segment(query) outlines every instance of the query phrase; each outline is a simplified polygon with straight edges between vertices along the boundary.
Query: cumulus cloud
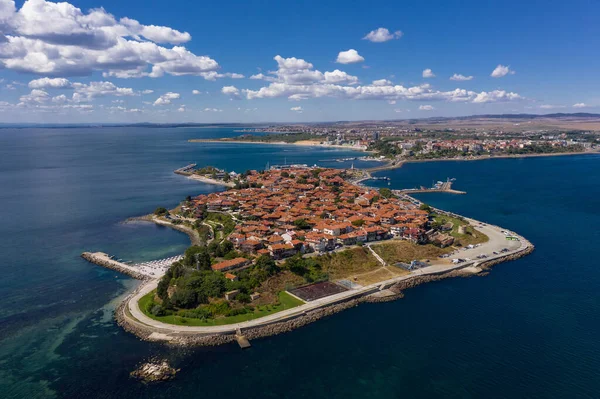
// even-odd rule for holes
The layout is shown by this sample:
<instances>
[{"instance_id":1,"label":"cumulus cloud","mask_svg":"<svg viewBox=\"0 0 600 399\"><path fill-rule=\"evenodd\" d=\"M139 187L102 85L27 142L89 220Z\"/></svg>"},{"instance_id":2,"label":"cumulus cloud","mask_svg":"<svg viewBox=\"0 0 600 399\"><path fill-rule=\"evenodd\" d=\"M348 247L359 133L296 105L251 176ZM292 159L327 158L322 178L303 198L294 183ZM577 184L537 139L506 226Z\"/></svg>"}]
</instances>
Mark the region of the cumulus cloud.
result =
<instances>
[{"instance_id":1,"label":"cumulus cloud","mask_svg":"<svg viewBox=\"0 0 600 399\"><path fill-rule=\"evenodd\" d=\"M498 90L490 92L476 92L458 88L450 91L443 91L435 90L428 84L410 87L395 85L390 81L383 79L376 81L369 85L362 85L338 84L327 82L323 74L316 70L312 64L303 60L294 58L286 59L279 56L275 57L279 67L278 71L272 72L274 79L269 85L256 90L245 89L240 91L250 100L261 98L287 98L291 100L301 100L326 97L359 100L377 100L394 101L399 100L426 101L473 102L478 103L508 101L522 99L521 95Z\"/></svg>"},{"instance_id":2,"label":"cumulus cloud","mask_svg":"<svg viewBox=\"0 0 600 399\"><path fill-rule=\"evenodd\" d=\"M222 112L222 109L212 108L206 108L205 107L204 112Z\"/></svg>"},{"instance_id":3,"label":"cumulus cloud","mask_svg":"<svg viewBox=\"0 0 600 399\"><path fill-rule=\"evenodd\" d=\"M473 79L473 76L465 76L461 74L456 74L456 73L450 77L450 80L457 81L469 81Z\"/></svg>"},{"instance_id":4,"label":"cumulus cloud","mask_svg":"<svg viewBox=\"0 0 600 399\"><path fill-rule=\"evenodd\" d=\"M196 95L200 95L198 94L202 93L198 90L192 90L192 94Z\"/></svg>"},{"instance_id":5,"label":"cumulus cloud","mask_svg":"<svg viewBox=\"0 0 600 399\"><path fill-rule=\"evenodd\" d=\"M573 108L584 108L589 106L584 103L577 103L573 105Z\"/></svg>"},{"instance_id":6,"label":"cumulus cloud","mask_svg":"<svg viewBox=\"0 0 600 399\"><path fill-rule=\"evenodd\" d=\"M241 98L241 97L239 89L234 86L224 86L221 90L222 93L232 98L237 99Z\"/></svg>"},{"instance_id":7,"label":"cumulus cloud","mask_svg":"<svg viewBox=\"0 0 600 399\"><path fill-rule=\"evenodd\" d=\"M179 93L171 92L167 92L159 97L153 104L154 106L168 105L172 103L172 99L173 100L181 98Z\"/></svg>"},{"instance_id":8,"label":"cumulus cloud","mask_svg":"<svg viewBox=\"0 0 600 399\"><path fill-rule=\"evenodd\" d=\"M71 87L71 83L68 79L62 78L50 78L46 77L44 78L37 79L29 82L28 87L34 89L58 88L67 88Z\"/></svg>"},{"instance_id":9,"label":"cumulus cloud","mask_svg":"<svg viewBox=\"0 0 600 399\"><path fill-rule=\"evenodd\" d=\"M424 111L431 111L436 109L433 106L429 105L421 105L420 107L419 105L419 110Z\"/></svg>"},{"instance_id":10,"label":"cumulus cloud","mask_svg":"<svg viewBox=\"0 0 600 399\"><path fill-rule=\"evenodd\" d=\"M392 82L386 79L380 79L372 82L372 85L375 86L387 86L392 85Z\"/></svg>"},{"instance_id":11,"label":"cumulus cloud","mask_svg":"<svg viewBox=\"0 0 600 399\"><path fill-rule=\"evenodd\" d=\"M298 113L302 113L303 112L303 108L301 106L298 106L290 108L290 110Z\"/></svg>"},{"instance_id":12,"label":"cumulus cloud","mask_svg":"<svg viewBox=\"0 0 600 399\"><path fill-rule=\"evenodd\" d=\"M337 69L331 72L325 72L323 75L325 83L336 83L340 84L340 83L352 85L359 83L358 77L350 75L344 72Z\"/></svg>"},{"instance_id":13,"label":"cumulus cloud","mask_svg":"<svg viewBox=\"0 0 600 399\"><path fill-rule=\"evenodd\" d=\"M516 73L512 70L511 70L509 66L504 66L499 64L493 71L490 76L496 78L500 78L505 76L509 74L514 74Z\"/></svg>"},{"instance_id":14,"label":"cumulus cloud","mask_svg":"<svg viewBox=\"0 0 600 399\"><path fill-rule=\"evenodd\" d=\"M289 85L296 85L320 83L341 84L354 85L359 83L359 79L356 77L338 69L331 71L322 72L314 69L313 64L304 60L293 57L287 58L278 55L273 58L277 63L278 67L277 71L269 72L270 77L262 74L254 75L250 79L259 79L271 82L277 82ZM297 100L302 98L293 98Z\"/></svg>"},{"instance_id":15,"label":"cumulus cloud","mask_svg":"<svg viewBox=\"0 0 600 399\"><path fill-rule=\"evenodd\" d=\"M423 78L432 78L436 76L432 71L432 70L428 68L428 69L423 70L422 75Z\"/></svg>"},{"instance_id":16,"label":"cumulus cloud","mask_svg":"<svg viewBox=\"0 0 600 399\"><path fill-rule=\"evenodd\" d=\"M154 93L154 90L146 89L147 90L143 90L141 93L145 95Z\"/></svg>"},{"instance_id":17,"label":"cumulus cloud","mask_svg":"<svg viewBox=\"0 0 600 399\"><path fill-rule=\"evenodd\" d=\"M2 35L0 42L0 64L5 68L21 72L58 76L88 75L95 71L103 71L104 75L124 78L148 76L158 77L164 74L179 75L201 75L219 69L219 63L207 56L197 56L180 45L192 39L189 33L178 31L169 27L140 24L138 21L128 18L119 19L101 8L85 12L67 2L57 3L41 0L26 0L18 10L12 0L0 0L0 31ZM171 48L160 46L164 43L175 45Z\"/></svg>"},{"instance_id":18,"label":"cumulus cloud","mask_svg":"<svg viewBox=\"0 0 600 399\"><path fill-rule=\"evenodd\" d=\"M508 101L519 100L524 99L519 94L511 92L507 92L503 90L495 90L490 92L486 92L484 91L478 94L473 101L475 103L484 103L504 101Z\"/></svg>"},{"instance_id":19,"label":"cumulus cloud","mask_svg":"<svg viewBox=\"0 0 600 399\"><path fill-rule=\"evenodd\" d=\"M97 82L91 82L87 84L77 82L72 84L73 90L74 88L73 100L78 101L88 101L94 98L99 97L112 95L113 96L133 96L137 94L132 88L117 87L114 83L106 81L101 81Z\"/></svg>"},{"instance_id":20,"label":"cumulus cloud","mask_svg":"<svg viewBox=\"0 0 600 399\"><path fill-rule=\"evenodd\" d=\"M402 37L403 33L399 30L392 33L386 28L381 27L368 33L367 35L363 37L363 40L367 40L376 43L386 42L394 39L398 39Z\"/></svg>"},{"instance_id":21,"label":"cumulus cloud","mask_svg":"<svg viewBox=\"0 0 600 399\"><path fill-rule=\"evenodd\" d=\"M44 103L50 100L51 98L49 94L46 91L38 89L33 89L29 94L21 96L19 99L21 102L27 104L36 103L41 104L39 103Z\"/></svg>"},{"instance_id":22,"label":"cumulus cloud","mask_svg":"<svg viewBox=\"0 0 600 399\"><path fill-rule=\"evenodd\" d=\"M362 62L365 60L364 57L360 56L357 51L353 49L348 49L350 50L339 52L338 56L337 57L336 62L342 64L350 64Z\"/></svg>"}]
</instances>

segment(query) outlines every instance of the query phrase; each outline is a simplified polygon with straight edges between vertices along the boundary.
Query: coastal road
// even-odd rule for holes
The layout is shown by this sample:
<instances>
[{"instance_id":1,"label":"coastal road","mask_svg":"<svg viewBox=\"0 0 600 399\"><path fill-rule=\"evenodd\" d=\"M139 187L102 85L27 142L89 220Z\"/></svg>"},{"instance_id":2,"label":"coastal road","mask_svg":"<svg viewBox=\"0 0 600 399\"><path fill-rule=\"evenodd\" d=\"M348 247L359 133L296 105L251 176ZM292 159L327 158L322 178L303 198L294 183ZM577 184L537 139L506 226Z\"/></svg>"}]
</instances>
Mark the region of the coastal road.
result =
<instances>
[{"instance_id":1,"label":"coastal road","mask_svg":"<svg viewBox=\"0 0 600 399\"><path fill-rule=\"evenodd\" d=\"M460 252L447 259L434 262L430 265L411 272L410 274L333 295L264 317L244 322L220 326L183 326L168 324L149 318L139 309L138 300L156 288L158 280L152 280L139 287L138 291L127 299L125 307L128 311L123 313L130 323L156 331L155 338L162 340L174 339L179 335L196 335L203 336L223 334L233 334L239 329L243 330L263 326L296 318L316 309L347 301L351 299L371 294L391 286L399 282L420 276L440 274L465 268L475 267L482 263L507 257L530 249L532 245L524 238L514 234L520 241L508 241L501 227L491 225L479 226L480 222L470 219L466 219L489 237L489 241L475 248ZM459 259L471 258L472 260L457 264L451 263L451 259ZM489 257L481 260L475 258L483 253ZM505 253L499 253L504 248L510 250ZM492 255L494 251L499 252L498 255Z\"/></svg>"}]
</instances>

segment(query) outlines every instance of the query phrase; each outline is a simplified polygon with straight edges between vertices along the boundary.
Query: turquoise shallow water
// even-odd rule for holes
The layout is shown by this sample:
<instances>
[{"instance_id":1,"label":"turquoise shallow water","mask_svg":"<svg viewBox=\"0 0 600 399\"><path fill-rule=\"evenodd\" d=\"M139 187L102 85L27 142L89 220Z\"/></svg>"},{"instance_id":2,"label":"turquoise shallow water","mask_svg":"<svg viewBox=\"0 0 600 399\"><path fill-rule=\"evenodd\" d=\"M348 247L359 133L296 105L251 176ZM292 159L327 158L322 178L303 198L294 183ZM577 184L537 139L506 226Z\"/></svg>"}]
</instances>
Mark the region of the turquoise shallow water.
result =
<instances>
[{"instance_id":1,"label":"turquoise shallow water","mask_svg":"<svg viewBox=\"0 0 600 399\"><path fill-rule=\"evenodd\" d=\"M358 155L350 152L291 146L188 143L187 138L233 136L231 129L38 129L0 130L0 204L4 210L0 230L2 261L0 265L0 390L2 397L128 398L139 397L301 398L330 397L365 398L436 397L476 398L555 397L597 397L600 385L597 374L600 364L598 285L600 274L595 254L599 248L600 156L582 156L493 161L410 164L400 169L379 174L390 176L394 188L428 185L433 181L456 176L456 188L468 191L468 195L423 194L419 198L431 204L516 230L536 244L536 252L527 258L497 266L488 277L446 280L411 289L403 300L377 305L362 305L288 334L255 341L251 350L241 352L235 345L196 349L173 349L143 342L117 328L110 314L119 299L136 281L89 264L77 257L82 250L104 250L135 261L181 253L189 243L185 234L143 223L123 224L125 218L150 212L158 205L173 206L186 196L218 189L174 175L171 171L190 162L242 170L287 161L340 167L340 163L321 161ZM127 377L135 365L155 355L168 358L182 370L174 382L147 387Z\"/></svg>"}]
</instances>

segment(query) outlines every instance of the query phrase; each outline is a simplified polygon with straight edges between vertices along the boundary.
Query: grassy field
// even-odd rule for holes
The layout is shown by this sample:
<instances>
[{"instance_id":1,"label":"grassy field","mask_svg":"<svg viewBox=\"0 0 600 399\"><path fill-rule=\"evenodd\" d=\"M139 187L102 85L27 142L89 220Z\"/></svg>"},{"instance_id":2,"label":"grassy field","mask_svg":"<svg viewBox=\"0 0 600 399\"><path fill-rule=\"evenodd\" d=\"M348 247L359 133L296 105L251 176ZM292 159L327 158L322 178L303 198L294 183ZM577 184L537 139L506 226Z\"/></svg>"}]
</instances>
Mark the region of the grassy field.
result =
<instances>
[{"instance_id":1,"label":"grassy field","mask_svg":"<svg viewBox=\"0 0 600 399\"><path fill-rule=\"evenodd\" d=\"M330 280L344 279L355 275L372 271L383 267L372 254L365 248L354 248L343 251L318 257L318 259L322 266L323 271L328 274Z\"/></svg>"},{"instance_id":2,"label":"grassy field","mask_svg":"<svg viewBox=\"0 0 600 399\"><path fill-rule=\"evenodd\" d=\"M211 326L233 324L259 318L304 304L304 302L290 295L286 292L282 291L278 294L279 304L257 306L254 312L233 316L223 317L212 319L201 319L181 317L177 315L155 316L145 311L149 303L153 302L155 291L153 291L139 299L139 306L142 312L147 316L153 319L164 323L178 325L201 326Z\"/></svg>"},{"instance_id":3,"label":"grassy field","mask_svg":"<svg viewBox=\"0 0 600 399\"><path fill-rule=\"evenodd\" d=\"M235 223L233 219L230 215L222 213L213 212L209 212L205 218L204 222L212 227L216 234L215 239L220 241L228 236L233 231L235 227Z\"/></svg>"},{"instance_id":4,"label":"grassy field","mask_svg":"<svg viewBox=\"0 0 600 399\"><path fill-rule=\"evenodd\" d=\"M409 263L413 260L435 259L441 255L453 251L450 247L442 249L431 244L423 245L417 245L408 241L400 240L392 240L379 244L372 245L373 250L385 260L388 264L394 264L398 262Z\"/></svg>"},{"instance_id":5,"label":"grassy field","mask_svg":"<svg viewBox=\"0 0 600 399\"><path fill-rule=\"evenodd\" d=\"M455 242L454 246L465 246L473 244L478 244L483 243L488 241L490 239L486 235L470 226L467 222L460 219L448 216L442 215L435 215L434 221L443 224L450 222L453 224L453 229L448 233L455 238ZM466 234L459 234L458 231L459 226L466 226Z\"/></svg>"}]
</instances>

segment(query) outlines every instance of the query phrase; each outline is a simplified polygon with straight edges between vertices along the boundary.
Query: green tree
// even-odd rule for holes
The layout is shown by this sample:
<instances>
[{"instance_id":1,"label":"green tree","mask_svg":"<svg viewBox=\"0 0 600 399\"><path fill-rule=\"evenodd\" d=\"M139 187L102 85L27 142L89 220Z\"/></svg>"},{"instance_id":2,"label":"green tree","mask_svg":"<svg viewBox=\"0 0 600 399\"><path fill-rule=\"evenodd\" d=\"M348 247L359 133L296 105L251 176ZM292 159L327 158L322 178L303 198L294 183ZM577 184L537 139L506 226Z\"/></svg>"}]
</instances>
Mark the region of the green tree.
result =
<instances>
[{"instance_id":1,"label":"green tree","mask_svg":"<svg viewBox=\"0 0 600 399\"><path fill-rule=\"evenodd\" d=\"M426 212L430 213L432 212L432 208L428 205L424 203L422 203L419 208L421 210L428 211Z\"/></svg>"},{"instance_id":2,"label":"green tree","mask_svg":"<svg viewBox=\"0 0 600 399\"><path fill-rule=\"evenodd\" d=\"M215 272L207 272L204 276L200 289L200 291L208 297L220 297L225 291L226 284L226 280L223 274Z\"/></svg>"},{"instance_id":3,"label":"green tree","mask_svg":"<svg viewBox=\"0 0 600 399\"><path fill-rule=\"evenodd\" d=\"M293 222L295 226L299 228L299 229L303 229L305 230L310 228L310 224L308 223L306 219L302 218L298 218L300 219L297 219Z\"/></svg>"},{"instance_id":4,"label":"green tree","mask_svg":"<svg viewBox=\"0 0 600 399\"><path fill-rule=\"evenodd\" d=\"M183 261L186 266L195 268L198 270L211 270L211 260L209 252L205 246L190 246L185 252Z\"/></svg>"},{"instance_id":5,"label":"green tree","mask_svg":"<svg viewBox=\"0 0 600 399\"><path fill-rule=\"evenodd\" d=\"M163 300L168 297L168 290L171 277L166 275L159 281L159 282L157 286L157 296L161 299Z\"/></svg>"},{"instance_id":6,"label":"green tree","mask_svg":"<svg viewBox=\"0 0 600 399\"><path fill-rule=\"evenodd\" d=\"M186 287L178 287L175 291L171 299L174 306L181 308L191 308L197 305L196 297L196 293L192 290Z\"/></svg>"},{"instance_id":7,"label":"green tree","mask_svg":"<svg viewBox=\"0 0 600 399\"><path fill-rule=\"evenodd\" d=\"M276 274L278 272L278 268L274 260L270 257L266 255L262 255L256 260L255 264L255 268L260 269L266 271L269 276Z\"/></svg>"},{"instance_id":8,"label":"green tree","mask_svg":"<svg viewBox=\"0 0 600 399\"><path fill-rule=\"evenodd\" d=\"M225 255L231 251L232 251L234 247L233 243L227 240L224 240L220 245L220 249L222 254Z\"/></svg>"},{"instance_id":9,"label":"green tree","mask_svg":"<svg viewBox=\"0 0 600 399\"><path fill-rule=\"evenodd\" d=\"M166 208L162 207L158 207L154 212L155 215L158 216L163 216L167 214L168 214L168 210Z\"/></svg>"},{"instance_id":10,"label":"green tree","mask_svg":"<svg viewBox=\"0 0 600 399\"><path fill-rule=\"evenodd\" d=\"M366 222L362 219L360 219L352 221L352 225L356 227L360 227L364 225L365 223Z\"/></svg>"},{"instance_id":11,"label":"green tree","mask_svg":"<svg viewBox=\"0 0 600 399\"><path fill-rule=\"evenodd\" d=\"M379 195L383 198L391 198L394 196L392 192L389 188L381 188L379 191Z\"/></svg>"}]
</instances>

